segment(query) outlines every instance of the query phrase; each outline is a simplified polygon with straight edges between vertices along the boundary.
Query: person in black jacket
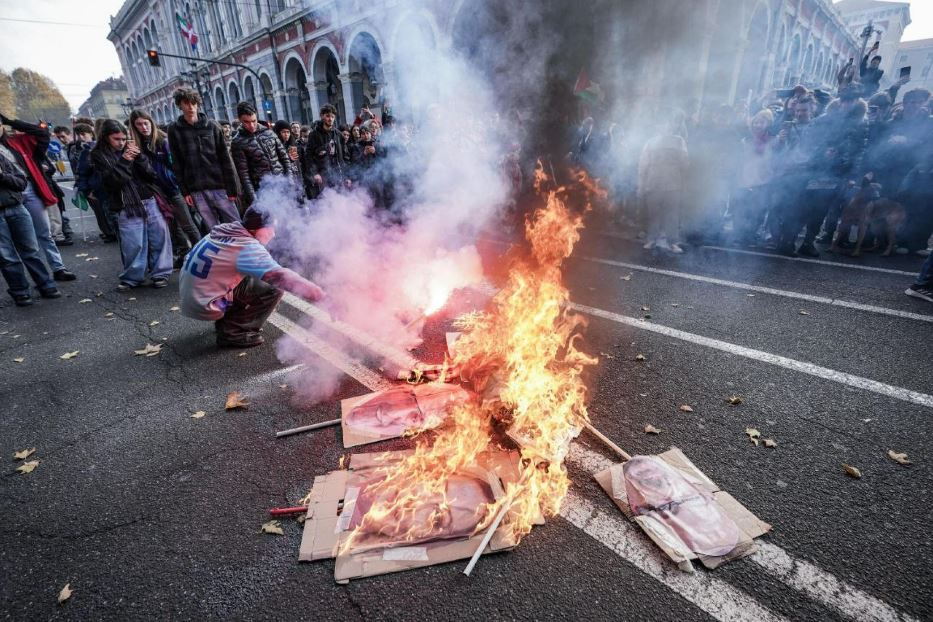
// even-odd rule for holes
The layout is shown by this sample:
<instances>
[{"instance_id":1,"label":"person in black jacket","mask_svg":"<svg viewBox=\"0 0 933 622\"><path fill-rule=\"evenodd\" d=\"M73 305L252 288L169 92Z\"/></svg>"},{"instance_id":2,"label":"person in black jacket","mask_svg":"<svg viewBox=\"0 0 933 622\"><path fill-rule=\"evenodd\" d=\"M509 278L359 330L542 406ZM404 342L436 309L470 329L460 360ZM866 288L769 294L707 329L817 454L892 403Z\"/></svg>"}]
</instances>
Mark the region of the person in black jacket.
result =
<instances>
[{"instance_id":1,"label":"person in black jacket","mask_svg":"<svg viewBox=\"0 0 933 622\"><path fill-rule=\"evenodd\" d=\"M345 165L342 142L342 138L335 124L336 118L336 109L330 104L326 104L320 110L321 120L316 123L309 135L306 147L305 165L306 169L304 178L306 187L310 195L315 196L326 187L338 187L346 183L347 179L344 169Z\"/></svg>"},{"instance_id":2,"label":"person in black jacket","mask_svg":"<svg viewBox=\"0 0 933 622\"><path fill-rule=\"evenodd\" d=\"M203 101L198 93L190 89L177 89L173 99L183 114L168 129L168 138L178 185L188 205L197 208L208 230L220 222L237 222L240 217L235 201L239 194L237 175L223 131L220 126L198 111Z\"/></svg>"},{"instance_id":3,"label":"person in black jacket","mask_svg":"<svg viewBox=\"0 0 933 622\"><path fill-rule=\"evenodd\" d=\"M34 304L26 274L27 269L43 298L60 298L61 294L55 285L54 280L42 261L31 216L24 206L22 193L27 187L27 177L16 161L9 159L0 149L0 270L8 286L8 292L17 306L26 306ZM3 131L0 125L0 136Z\"/></svg>"},{"instance_id":4,"label":"person in black jacket","mask_svg":"<svg viewBox=\"0 0 933 622\"><path fill-rule=\"evenodd\" d=\"M147 157L134 141L128 141L126 130L119 122L109 119L103 124L98 141L91 154L93 166L99 173L109 198L110 209L118 212L119 236L124 269L119 276L118 290L123 291L141 285L147 275L151 277L153 287L160 288L168 284L167 280L172 271L172 255L168 227L156 203L153 186L158 183L158 177Z\"/></svg>"},{"instance_id":5,"label":"person in black jacket","mask_svg":"<svg viewBox=\"0 0 933 622\"><path fill-rule=\"evenodd\" d=\"M235 167L239 178L244 208L253 204L257 191L265 175L293 175L293 164L283 144L272 130L259 124L255 107L247 102L240 102L237 106L237 114L241 125L231 144L231 150Z\"/></svg>"}]
</instances>

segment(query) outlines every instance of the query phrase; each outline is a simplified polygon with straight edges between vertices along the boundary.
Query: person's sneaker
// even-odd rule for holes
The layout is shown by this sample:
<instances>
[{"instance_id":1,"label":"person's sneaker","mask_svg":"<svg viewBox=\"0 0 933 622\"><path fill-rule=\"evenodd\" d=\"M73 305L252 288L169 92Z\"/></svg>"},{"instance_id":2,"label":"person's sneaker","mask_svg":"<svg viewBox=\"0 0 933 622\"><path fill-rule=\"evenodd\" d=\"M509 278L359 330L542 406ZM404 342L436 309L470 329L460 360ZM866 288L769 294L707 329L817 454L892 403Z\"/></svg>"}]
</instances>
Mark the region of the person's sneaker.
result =
<instances>
[{"instance_id":1,"label":"person's sneaker","mask_svg":"<svg viewBox=\"0 0 933 622\"><path fill-rule=\"evenodd\" d=\"M671 251L671 246L668 241L666 237L662 237L657 240L656 245L657 248L666 251Z\"/></svg>"},{"instance_id":2,"label":"person's sneaker","mask_svg":"<svg viewBox=\"0 0 933 622\"><path fill-rule=\"evenodd\" d=\"M670 252L674 253L675 254L683 254L684 252L683 248L677 243L672 243L670 246Z\"/></svg>"},{"instance_id":3,"label":"person's sneaker","mask_svg":"<svg viewBox=\"0 0 933 622\"><path fill-rule=\"evenodd\" d=\"M49 299L54 299L62 297L62 293L56 288L49 288L47 289L41 289L40 292L41 297Z\"/></svg>"},{"instance_id":4,"label":"person's sneaker","mask_svg":"<svg viewBox=\"0 0 933 622\"><path fill-rule=\"evenodd\" d=\"M55 240L56 247L57 246L73 246L74 244L73 240L69 238L65 238L61 240Z\"/></svg>"},{"instance_id":5,"label":"person's sneaker","mask_svg":"<svg viewBox=\"0 0 933 622\"><path fill-rule=\"evenodd\" d=\"M643 246L644 251L645 250L652 250L655 246L655 242L652 240L648 240Z\"/></svg>"},{"instance_id":6,"label":"person's sneaker","mask_svg":"<svg viewBox=\"0 0 933 622\"><path fill-rule=\"evenodd\" d=\"M227 348L249 348L258 346L264 344L264 339L260 334L256 334L247 338L236 340L226 338L220 335L217 336L216 342L218 347Z\"/></svg>"},{"instance_id":7,"label":"person's sneaker","mask_svg":"<svg viewBox=\"0 0 933 622\"><path fill-rule=\"evenodd\" d=\"M906 295L933 303L933 290L927 287L912 285L905 291Z\"/></svg>"},{"instance_id":8,"label":"person's sneaker","mask_svg":"<svg viewBox=\"0 0 933 622\"><path fill-rule=\"evenodd\" d=\"M55 281L72 281L77 279L77 276L72 272L66 269L61 269L53 272L53 277Z\"/></svg>"},{"instance_id":9,"label":"person's sneaker","mask_svg":"<svg viewBox=\"0 0 933 622\"><path fill-rule=\"evenodd\" d=\"M166 278L158 277L152 279L151 287L156 288L164 288L168 286L168 281Z\"/></svg>"},{"instance_id":10,"label":"person's sneaker","mask_svg":"<svg viewBox=\"0 0 933 622\"><path fill-rule=\"evenodd\" d=\"M819 251L811 244L804 244L797 250L797 254L803 256L807 257L816 258L820 256Z\"/></svg>"},{"instance_id":11,"label":"person's sneaker","mask_svg":"<svg viewBox=\"0 0 933 622\"><path fill-rule=\"evenodd\" d=\"M124 292L134 288L135 286L125 282L121 282L116 286L117 291Z\"/></svg>"},{"instance_id":12,"label":"person's sneaker","mask_svg":"<svg viewBox=\"0 0 933 622\"><path fill-rule=\"evenodd\" d=\"M916 250L915 254L922 257L928 257L931 251L930 249L922 249L917 251Z\"/></svg>"},{"instance_id":13,"label":"person's sneaker","mask_svg":"<svg viewBox=\"0 0 933 622\"><path fill-rule=\"evenodd\" d=\"M27 295L12 295L13 299L16 306L21 307L30 306L34 304L34 300L30 295L26 294Z\"/></svg>"}]
</instances>

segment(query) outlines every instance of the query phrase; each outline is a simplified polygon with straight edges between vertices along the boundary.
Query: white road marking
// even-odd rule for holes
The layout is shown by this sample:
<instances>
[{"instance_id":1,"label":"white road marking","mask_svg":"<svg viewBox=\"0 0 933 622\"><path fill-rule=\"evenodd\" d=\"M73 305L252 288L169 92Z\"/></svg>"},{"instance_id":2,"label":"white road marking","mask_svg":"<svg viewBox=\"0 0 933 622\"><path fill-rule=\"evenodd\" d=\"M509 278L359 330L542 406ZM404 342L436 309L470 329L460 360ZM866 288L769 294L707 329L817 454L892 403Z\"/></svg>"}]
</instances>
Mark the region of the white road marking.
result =
<instances>
[{"instance_id":1,"label":"white road marking","mask_svg":"<svg viewBox=\"0 0 933 622\"><path fill-rule=\"evenodd\" d=\"M835 610L844 616L858 621L891 622L913 620L910 616L901 613L886 603L848 584L810 562L794 557L780 547L759 538L757 552L746 558L759 566L768 574L814 601ZM567 462L593 474L610 467L614 462L578 443L573 443ZM646 541L646 537L619 512L606 518L607 525L601 526L601 531L611 536L616 532L631 541L637 540ZM662 556L654 547L649 547L656 557ZM560 514L566 514L563 507Z\"/></svg>"},{"instance_id":2,"label":"white road marking","mask_svg":"<svg viewBox=\"0 0 933 622\"><path fill-rule=\"evenodd\" d=\"M933 396L813 364L691 333L605 310L571 302L568 307L593 316L689 342L788 369L911 403L933 408Z\"/></svg>"},{"instance_id":3,"label":"white road marking","mask_svg":"<svg viewBox=\"0 0 933 622\"><path fill-rule=\"evenodd\" d=\"M662 269L636 264L589 256L583 256L578 258L590 262L696 281L716 285L812 302L914 320L933 322L933 315L928 315L848 301L778 289L725 280L694 274Z\"/></svg>"},{"instance_id":4,"label":"white road marking","mask_svg":"<svg viewBox=\"0 0 933 622\"><path fill-rule=\"evenodd\" d=\"M766 257L776 259L816 264L840 268L853 269L892 274L904 275L910 277L916 277L917 273L900 270L857 264L853 264L823 260L809 258L795 257L791 257L778 254L715 246L703 246L703 248L725 252L735 253Z\"/></svg>"}]
</instances>

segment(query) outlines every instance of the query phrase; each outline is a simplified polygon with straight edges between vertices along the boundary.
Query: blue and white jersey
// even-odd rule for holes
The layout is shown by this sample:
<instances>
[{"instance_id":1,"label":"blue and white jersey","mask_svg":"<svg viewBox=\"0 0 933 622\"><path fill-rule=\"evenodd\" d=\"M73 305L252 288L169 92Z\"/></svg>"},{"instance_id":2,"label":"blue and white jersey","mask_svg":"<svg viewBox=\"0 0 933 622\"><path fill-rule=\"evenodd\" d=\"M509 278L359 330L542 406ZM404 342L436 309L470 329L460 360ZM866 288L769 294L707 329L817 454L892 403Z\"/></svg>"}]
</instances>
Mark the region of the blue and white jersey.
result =
<instances>
[{"instance_id":1,"label":"blue and white jersey","mask_svg":"<svg viewBox=\"0 0 933 622\"><path fill-rule=\"evenodd\" d=\"M209 235L200 240L188 254L181 270L179 284L182 314L196 319L209 320L219 320L232 301L233 291L243 278L250 276L261 279L267 272L282 269L262 244L246 231L241 223L226 223L214 227Z\"/></svg>"}]
</instances>

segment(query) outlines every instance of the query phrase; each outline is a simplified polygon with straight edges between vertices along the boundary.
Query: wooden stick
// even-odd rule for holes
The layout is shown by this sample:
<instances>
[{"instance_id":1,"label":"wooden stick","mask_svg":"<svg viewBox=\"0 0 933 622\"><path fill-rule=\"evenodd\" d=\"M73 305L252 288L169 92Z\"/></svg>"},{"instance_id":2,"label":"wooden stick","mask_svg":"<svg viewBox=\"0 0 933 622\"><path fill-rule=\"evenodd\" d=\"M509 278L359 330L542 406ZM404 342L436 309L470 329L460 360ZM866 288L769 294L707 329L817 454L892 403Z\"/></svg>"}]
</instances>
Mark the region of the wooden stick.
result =
<instances>
[{"instance_id":1,"label":"wooden stick","mask_svg":"<svg viewBox=\"0 0 933 622\"><path fill-rule=\"evenodd\" d=\"M279 438L309 431L312 431L340 424L341 422L341 418L336 419L310 425L294 428L276 432L276 437Z\"/></svg>"},{"instance_id":2,"label":"wooden stick","mask_svg":"<svg viewBox=\"0 0 933 622\"><path fill-rule=\"evenodd\" d=\"M465 575L470 576L471 572L497 529L511 506L511 501L508 504L504 505L486 532L483 538L464 571Z\"/></svg>"},{"instance_id":3,"label":"wooden stick","mask_svg":"<svg viewBox=\"0 0 933 622\"><path fill-rule=\"evenodd\" d=\"M588 421L584 424L586 429L604 443L608 447L626 461L630 460L631 456L593 426Z\"/></svg>"}]
</instances>

